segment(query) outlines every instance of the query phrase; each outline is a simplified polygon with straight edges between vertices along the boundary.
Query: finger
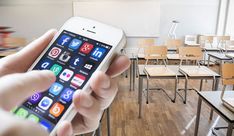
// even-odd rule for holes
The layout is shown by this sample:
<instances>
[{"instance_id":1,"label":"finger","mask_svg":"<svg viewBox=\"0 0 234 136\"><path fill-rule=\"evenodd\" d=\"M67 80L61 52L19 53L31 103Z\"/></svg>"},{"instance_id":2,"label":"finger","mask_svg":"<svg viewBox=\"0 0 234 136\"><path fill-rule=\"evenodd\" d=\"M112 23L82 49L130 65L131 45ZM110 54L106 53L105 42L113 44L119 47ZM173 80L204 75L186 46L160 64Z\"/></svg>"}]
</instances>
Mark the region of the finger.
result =
<instances>
[{"instance_id":1,"label":"finger","mask_svg":"<svg viewBox=\"0 0 234 136\"><path fill-rule=\"evenodd\" d=\"M2 64L0 71L1 69L1 74L0 76L3 76L4 74L15 73L25 72L32 64L36 59L48 45L54 36L57 31L53 29L51 29L39 38L34 41L17 53L4 58L0 60L1 66Z\"/></svg>"},{"instance_id":2,"label":"finger","mask_svg":"<svg viewBox=\"0 0 234 136\"><path fill-rule=\"evenodd\" d=\"M106 72L109 76L114 77L118 76L120 74L129 68L130 64L130 61L128 57L126 56L122 56L124 55L116 57L112 63L111 64L107 72Z\"/></svg>"},{"instance_id":3,"label":"finger","mask_svg":"<svg viewBox=\"0 0 234 136\"><path fill-rule=\"evenodd\" d=\"M1 110L0 111L0 122L4 122L4 125L1 125L0 130L0 135L3 136L38 136L48 136L48 132L37 124L31 121L24 120L15 116L12 115L5 111Z\"/></svg>"},{"instance_id":4,"label":"finger","mask_svg":"<svg viewBox=\"0 0 234 136\"><path fill-rule=\"evenodd\" d=\"M0 78L0 82L1 86L0 91L0 105L3 109L8 110L9 110L23 102L26 99L30 96L39 91L43 91L49 88L51 84L55 81L55 76L51 71L45 70L43 71L34 71L28 72L24 74L14 74L10 75Z\"/></svg>"},{"instance_id":5,"label":"finger","mask_svg":"<svg viewBox=\"0 0 234 136\"><path fill-rule=\"evenodd\" d=\"M116 95L118 88L116 82L112 80L111 82L111 78L109 76L102 72L97 72L93 74L90 84L91 89L93 90L92 94L96 99L100 101L100 105L102 109L104 109L108 107L113 100Z\"/></svg>"},{"instance_id":6,"label":"finger","mask_svg":"<svg viewBox=\"0 0 234 136\"><path fill-rule=\"evenodd\" d=\"M64 121L58 126L57 131L57 136L72 136L73 132L71 123L67 121Z\"/></svg>"},{"instance_id":7,"label":"finger","mask_svg":"<svg viewBox=\"0 0 234 136\"><path fill-rule=\"evenodd\" d=\"M75 92L73 96L73 102L78 113L75 117L72 122L75 135L76 134L87 133L93 131L98 127L100 119L102 115L102 112L97 100L91 95L88 92L79 90Z\"/></svg>"}]
</instances>

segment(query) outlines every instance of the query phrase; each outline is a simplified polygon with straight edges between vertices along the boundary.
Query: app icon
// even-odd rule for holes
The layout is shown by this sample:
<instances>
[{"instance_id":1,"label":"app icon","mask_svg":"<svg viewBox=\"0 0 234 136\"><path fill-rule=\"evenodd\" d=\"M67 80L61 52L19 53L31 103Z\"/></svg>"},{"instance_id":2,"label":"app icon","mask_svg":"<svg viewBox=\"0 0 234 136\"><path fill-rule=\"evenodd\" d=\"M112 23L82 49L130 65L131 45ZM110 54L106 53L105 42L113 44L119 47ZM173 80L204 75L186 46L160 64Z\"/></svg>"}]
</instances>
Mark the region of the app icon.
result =
<instances>
[{"instance_id":1,"label":"app icon","mask_svg":"<svg viewBox=\"0 0 234 136\"><path fill-rule=\"evenodd\" d=\"M56 82L54 83L53 83L49 90L50 93L54 95L58 95L62 90L63 89L63 85L60 84Z\"/></svg>"},{"instance_id":2,"label":"app icon","mask_svg":"<svg viewBox=\"0 0 234 136\"><path fill-rule=\"evenodd\" d=\"M62 35L58 41L59 46L60 45L63 45L64 46L68 44L68 43L71 39L71 37L67 35Z\"/></svg>"},{"instance_id":3,"label":"app icon","mask_svg":"<svg viewBox=\"0 0 234 136\"><path fill-rule=\"evenodd\" d=\"M40 68L41 69L49 69L51 67L52 63L53 62L49 59L44 60L42 63L41 61Z\"/></svg>"},{"instance_id":4,"label":"app icon","mask_svg":"<svg viewBox=\"0 0 234 136\"><path fill-rule=\"evenodd\" d=\"M32 104L38 103L41 98L41 94L40 93L36 93L34 94L29 98L29 102L34 103Z\"/></svg>"},{"instance_id":5,"label":"app icon","mask_svg":"<svg viewBox=\"0 0 234 136\"><path fill-rule=\"evenodd\" d=\"M92 62L89 61L84 64L84 69L87 71L91 71L94 67L95 64Z\"/></svg>"},{"instance_id":6,"label":"app icon","mask_svg":"<svg viewBox=\"0 0 234 136\"><path fill-rule=\"evenodd\" d=\"M101 57L105 54L106 50L105 48L96 47L92 53L91 54L92 57L98 60L101 58L103 58Z\"/></svg>"},{"instance_id":7,"label":"app icon","mask_svg":"<svg viewBox=\"0 0 234 136\"><path fill-rule=\"evenodd\" d=\"M71 57L69 52L65 51L64 51L59 58L59 60L64 62L68 62Z\"/></svg>"},{"instance_id":8,"label":"app icon","mask_svg":"<svg viewBox=\"0 0 234 136\"><path fill-rule=\"evenodd\" d=\"M30 114L27 119L31 120L32 121L37 123L38 121L39 123L39 118L33 114Z\"/></svg>"},{"instance_id":9,"label":"app icon","mask_svg":"<svg viewBox=\"0 0 234 136\"><path fill-rule=\"evenodd\" d=\"M55 103L52 107L49 112L51 113L49 114L51 114L56 117L57 117L63 112L64 108L64 106L63 105L59 103Z\"/></svg>"},{"instance_id":10,"label":"app icon","mask_svg":"<svg viewBox=\"0 0 234 136\"><path fill-rule=\"evenodd\" d=\"M67 81L71 78L74 73L74 72L68 69L66 69L60 74L59 78L65 81Z\"/></svg>"},{"instance_id":11,"label":"app icon","mask_svg":"<svg viewBox=\"0 0 234 136\"><path fill-rule=\"evenodd\" d=\"M50 131L52 130L52 126L47 122L43 120L42 121L41 119L40 124L45 130L49 132Z\"/></svg>"},{"instance_id":12,"label":"app icon","mask_svg":"<svg viewBox=\"0 0 234 136\"><path fill-rule=\"evenodd\" d=\"M61 99L67 102L70 102L72 99L73 94L73 90L69 89L71 88L67 88L62 92L61 97Z\"/></svg>"},{"instance_id":13,"label":"app icon","mask_svg":"<svg viewBox=\"0 0 234 136\"><path fill-rule=\"evenodd\" d=\"M74 49L75 50L79 48L82 43L82 41L77 39L73 39L71 43L69 44L69 48Z\"/></svg>"},{"instance_id":14,"label":"app icon","mask_svg":"<svg viewBox=\"0 0 234 136\"><path fill-rule=\"evenodd\" d=\"M79 56L74 57L71 61L70 64L70 65L74 67L81 66L83 63L83 58Z\"/></svg>"},{"instance_id":15,"label":"app icon","mask_svg":"<svg viewBox=\"0 0 234 136\"><path fill-rule=\"evenodd\" d=\"M51 101L53 100L45 96L44 98L43 96L43 98L40 102L38 106L42 109L45 110L47 110L49 108L53 101Z\"/></svg>"},{"instance_id":16,"label":"app icon","mask_svg":"<svg viewBox=\"0 0 234 136\"><path fill-rule=\"evenodd\" d=\"M53 47L49 53L48 55L53 58L59 57L57 56L60 54L61 50L60 48L54 47Z\"/></svg>"},{"instance_id":17,"label":"app icon","mask_svg":"<svg viewBox=\"0 0 234 136\"><path fill-rule=\"evenodd\" d=\"M93 48L94 46L93 45L86 42L81 46L80 51L81 52L86 54L90 53L90 52Z\"/></svg>"},{"instance_id":18,"label":"app icon","mask_svg":"<svg viewBox=\"0 0 234 136\"><path fill-rule=\"evenodd\" d=\"M16 112L16 116L20 117L21 118L26 118L27 114L28 116L28 111L22 108L21 108Z\"/></svg>"},{"instance_id":19,"label":"app icon","mask_svg":"<svg viewBox=\"0 0 234 136\"><path fill-rule=\"evenodd\" d=\"M86 78L85 76L78 74L76 74L71 81L71 84L77 87L81 87L84 82Z\"/></svg>"},{"instance_id":20,"label":"app icon","mask_svg":"<svg viewBox=\"0 0 234 136\"><path fill-rule=\"evenodd\" d=\"M55 64L49 69L57 76L59 74L62 69L62 66L58 65L59 64Z\"/></svg>"}]
</instances>

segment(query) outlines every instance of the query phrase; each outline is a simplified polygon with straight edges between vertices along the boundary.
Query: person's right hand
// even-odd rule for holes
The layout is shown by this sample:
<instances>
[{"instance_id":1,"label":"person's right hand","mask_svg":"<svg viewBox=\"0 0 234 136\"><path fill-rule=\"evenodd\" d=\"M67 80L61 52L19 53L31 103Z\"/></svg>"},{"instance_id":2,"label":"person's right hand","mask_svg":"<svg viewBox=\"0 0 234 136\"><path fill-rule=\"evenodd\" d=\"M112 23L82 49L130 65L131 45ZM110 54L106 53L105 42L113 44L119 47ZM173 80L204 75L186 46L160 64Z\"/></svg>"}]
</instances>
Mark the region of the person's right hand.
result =
<instances>
[{"instance_id":1,"label":"person's right hand","mask_svg":"<svg viewBox=\"0 0 234 136\"><path fill-rule=\"evenodd\" d=\"M44 70L46 71L33 71L25 73L11 74L4 76L0 78L0 132L0 136L47 136L48 132L37 124L31 121L19 118L10 113L9 111L16 106L22 104L26 99L32 95L37 91L43 91L49 88L49 87L55 80L55 75L50 71Z\"/></svg>"}]
</instances>

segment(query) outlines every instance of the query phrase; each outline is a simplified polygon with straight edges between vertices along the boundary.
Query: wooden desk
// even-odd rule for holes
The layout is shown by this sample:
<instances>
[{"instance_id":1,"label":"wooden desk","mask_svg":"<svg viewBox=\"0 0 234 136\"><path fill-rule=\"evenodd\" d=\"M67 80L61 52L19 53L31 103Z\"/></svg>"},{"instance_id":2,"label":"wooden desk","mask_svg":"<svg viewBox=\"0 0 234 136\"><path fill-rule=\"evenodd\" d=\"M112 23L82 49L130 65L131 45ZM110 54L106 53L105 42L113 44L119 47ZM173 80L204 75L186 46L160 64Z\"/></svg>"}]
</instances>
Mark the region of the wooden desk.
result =
<instances>
[{"instance_id":1,"label":"wooden desk","mask_svg":"<svg viewBox=\"0 0 234 136\"><path fill-rule=\"evenodd\" d=\"M179 54L167 54L168 61L169 60L180 60Z\"/></svg>"},{"instance_id":2,"label":"wooden desk","mask_svg":"<svg viewBox=\"0 0 234 136\"><path fill-rule=\"evenodd\" d=\"M172 99L168 94L167 96L172 100L170 101L175 102L176 98L177 90L177 79L184 78L184 75L183 74L179 72L179 68L178 65L168 65L167 68L174 72L176 74L170 75L153 76L149 77L151 78L158 79L175 79L175 85L174 96ZM138 95L139 111L139 118L143 117L142 116L142 109L143 105L142 102L143 86L144 79L147 79L147 75L145 71L144 72L144 68L145 66L143 65L138 65L139 74ZM164 65L147 65L147 67L157 68L158 67L165 67Z\"/></svg>"},{"instance_id":3,"label":"wooden desk","mask_svg":"<svg viewBox=\"0 0 234 136\"><path fill-rule=\"evenodd\" d=\"M230 136L232 135L232 131L234 123L234 113L232 112L223 105L221 99L220 100L221 91L208 91L204 92L197 92L199 96L197 108L197 112L195 128L194 136L196 136L198 135L199 123L200 119L201 105L203 100L209 107L210 107L226 121L228 122L228 129L226 135L226 136ZM234 97L234 91L225 91L225 95L227 95L233 97Z\"/></svg>"},{"instance_id":4,"label":"wooden desk","mask_svg":"<svg viewBox=\"0 0 234 136\"><path fill-rule=\"evenodd\" d=\"M223 61L228 61L232 60L232 59L228 57L223 53L208 53L208 65L207 65L209 68L210 64L210 59L213 58L214 58L220 61L219 71L219 75L221 72L221 67L220 66L225 62Z\"/></svg>"},{"instance_id":5,"label":"wooden desk","mask_svg":"<svg viewBox=\"0 0 234 136\"><path fill-rule=\"evenodd\" d=\"M234 53L227 53L226 56L227 57L231 58L234 64Z\"/></svg>"},{"instance_id":6,"label":"wooden desk","mask_svg":"<svg viewBox=\"0 0 234 136\"><path fill-rule=\"evenodd\" d=\"M220 75L216 73L208 68L204 66L181 66L179 69L180 72L184 74L186 80L185 81L185 94L184 103L186 103L187 99L188 84L188 80L191 79L196 79L200 80L200 84L199 91L202 91L203 84L203 80L205 79L209 80L213 80L212 86L212 90L217 90L218 88L219 81ZM212 114L211 112L211 116L212 118ZM194 90L196 90L195 88Z\"/></svg>"}]
</instances>

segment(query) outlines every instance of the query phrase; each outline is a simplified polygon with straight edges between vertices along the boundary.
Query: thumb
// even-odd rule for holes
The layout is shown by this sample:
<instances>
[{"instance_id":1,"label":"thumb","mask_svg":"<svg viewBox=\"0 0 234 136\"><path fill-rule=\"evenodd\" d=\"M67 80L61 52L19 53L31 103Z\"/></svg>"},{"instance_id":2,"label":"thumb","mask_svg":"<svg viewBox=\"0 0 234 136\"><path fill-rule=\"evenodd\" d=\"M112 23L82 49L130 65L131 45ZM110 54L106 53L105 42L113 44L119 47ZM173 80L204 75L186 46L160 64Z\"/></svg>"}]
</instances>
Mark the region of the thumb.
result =
<instances>
[{"instance_id":1,"label":"thumb","mask_svg":"<svg viewBox=\"0 0 234 136\"><path fill-rule=\"evenodd\" d=\"M28 97L32 95L36 92L40 91L44 91L49 88L51 84L55 81L56 78L52 71L45 70L43 71L33 71L25 73L8 75L1 78L0 79L0 87L1 85L0 92L0 107L6 110L9 110L25 101Z\"/></svg>"}]
</instances>

